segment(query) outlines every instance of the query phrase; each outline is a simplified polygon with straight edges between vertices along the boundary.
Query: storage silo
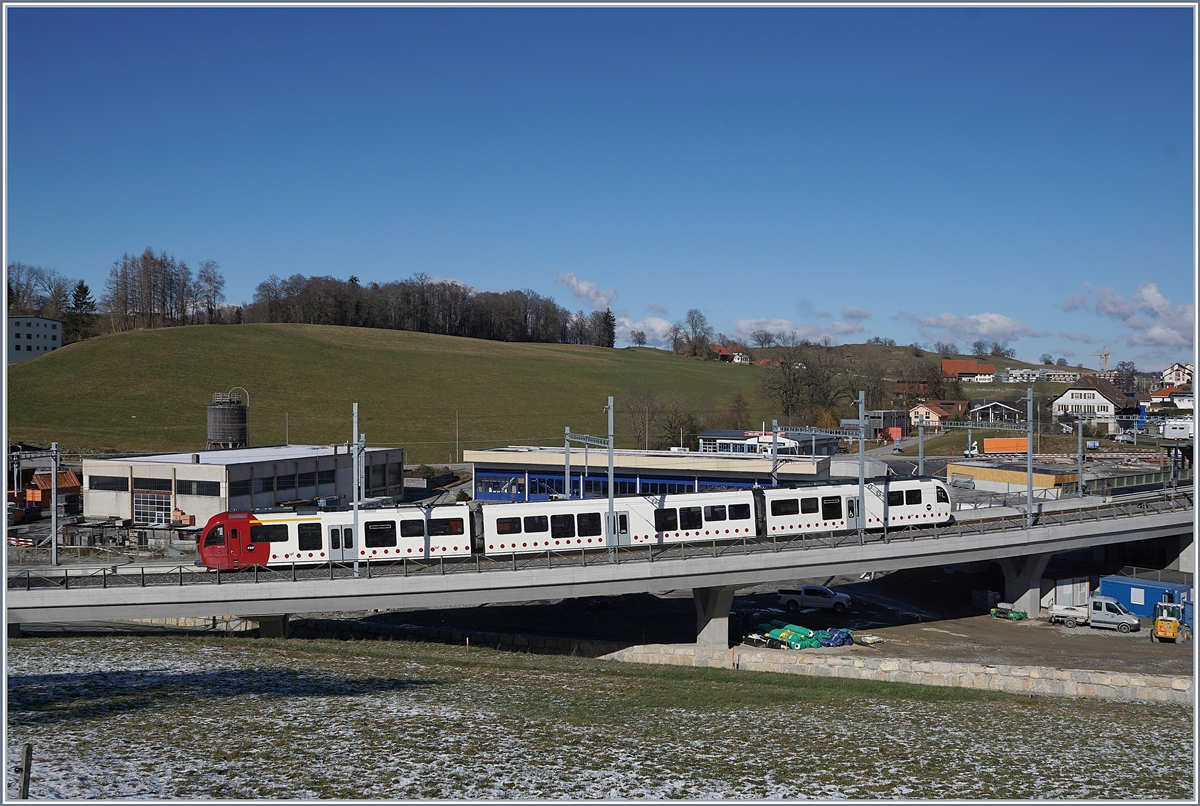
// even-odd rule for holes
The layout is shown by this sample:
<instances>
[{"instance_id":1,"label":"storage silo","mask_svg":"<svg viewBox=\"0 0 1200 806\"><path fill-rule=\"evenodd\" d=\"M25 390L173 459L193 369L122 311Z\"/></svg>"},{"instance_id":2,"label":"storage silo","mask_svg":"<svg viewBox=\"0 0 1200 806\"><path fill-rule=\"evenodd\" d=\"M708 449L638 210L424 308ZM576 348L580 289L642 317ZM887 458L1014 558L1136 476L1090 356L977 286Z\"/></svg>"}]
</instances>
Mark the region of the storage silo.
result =
<instances>
[{"instance_id":1,"label":"storage silo","mask_svg":"<svg viewBox=\"0 0 1200 806\"><path fill-rule=\"evenodd\" d=\"M212 401L207 407L207 449L222 448L242 448L248 446L248 407L243 401L241 394L236 392L227 393L215 392Z\"/></svg>"}]
</instances>

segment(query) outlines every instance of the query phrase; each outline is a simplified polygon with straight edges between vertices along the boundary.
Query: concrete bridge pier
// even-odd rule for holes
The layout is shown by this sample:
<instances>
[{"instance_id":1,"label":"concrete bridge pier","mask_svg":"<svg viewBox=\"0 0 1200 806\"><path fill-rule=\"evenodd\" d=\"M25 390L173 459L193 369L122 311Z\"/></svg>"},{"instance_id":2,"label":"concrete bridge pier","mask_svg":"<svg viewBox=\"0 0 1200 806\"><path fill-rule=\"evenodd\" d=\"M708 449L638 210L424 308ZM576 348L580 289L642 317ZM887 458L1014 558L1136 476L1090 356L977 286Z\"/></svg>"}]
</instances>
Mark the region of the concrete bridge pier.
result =
<instances>
[{"instance_id":1,"label":"concrete bridge pier","mask_svg":"<svg viewBox=\"0 0 1200 806\"><path fill-rule=\"evenodd\" d=\"M286 613L282 615L260 616L251 616L243 617L249 620L254 621L259 625L259 638L288 638L288 623L289 617Z\"/></svg>"},{"instance_id":2,"label":"concrete bridge pier","mask_svg":"<svg viewBox=\"0 0 1200 806\"><path fill-rule=\"evenodd\" d=\"M708 588L694 588L693 593L697 616L697 632L696 645L704 648L725 650L729 648L729 618L734 594L737 589L733 587L710 587Z\"/></svg>"},{"instance_id":3,"label":"concrete bridge pier","mask_svg":"<svg viewBox=\"0 0 1200 806\"><path fill-rule=\"evenodd\" d=\"M1034 554L1022 557L1005 557L998 560L1005 578L1005 600L1013 605L1018 610L1026 611L1032 618L1038 616L1040 612L1041 591L1040 580L1053 553L1045 554Z\"/></svg>"}]
</instances>

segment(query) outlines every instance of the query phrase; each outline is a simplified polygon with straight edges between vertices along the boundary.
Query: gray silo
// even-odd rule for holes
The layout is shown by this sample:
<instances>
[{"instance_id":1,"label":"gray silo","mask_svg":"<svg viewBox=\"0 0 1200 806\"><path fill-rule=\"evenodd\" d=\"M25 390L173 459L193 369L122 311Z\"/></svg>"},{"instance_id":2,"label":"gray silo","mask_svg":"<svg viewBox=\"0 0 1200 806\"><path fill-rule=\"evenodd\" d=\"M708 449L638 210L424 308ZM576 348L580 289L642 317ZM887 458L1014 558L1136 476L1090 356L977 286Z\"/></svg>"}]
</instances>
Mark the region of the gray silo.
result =
<instances>
[{"instance_id":1,"label":"gray silo","mask_svg":"<svg viewBox=\"0 0 1200 806\"><path fill-rule=\"evenodd\" d=\"M212 403L207 406L207 420L208 426L207 449L222 448L242 448L248 446L248 407L244 402L241 394L235 391L228 393L217 392L213 394Z\"/></svg>"}]
</instances>

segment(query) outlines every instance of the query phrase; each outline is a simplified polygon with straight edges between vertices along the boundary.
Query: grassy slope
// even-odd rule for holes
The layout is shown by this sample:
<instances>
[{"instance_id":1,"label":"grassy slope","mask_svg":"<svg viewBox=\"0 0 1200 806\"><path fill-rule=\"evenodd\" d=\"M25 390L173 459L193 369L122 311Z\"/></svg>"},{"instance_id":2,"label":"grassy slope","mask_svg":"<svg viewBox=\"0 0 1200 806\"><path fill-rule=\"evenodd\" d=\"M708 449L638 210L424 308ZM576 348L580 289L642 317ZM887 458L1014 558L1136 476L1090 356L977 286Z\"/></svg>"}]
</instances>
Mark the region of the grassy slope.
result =
<instances>
[{"instance_id":1,"label":"grassy slope","mask_svg":"<svg viewBox=\"0 0 1200 806\"><path fill-rule=\"evenodd\" d=\"M583 433L606 434L604 407L608 394L617 397L617 434L630 431L620 415L621 390L637 384L680 393L699 406L725 408L738 388L750 399L754 420L769 416L754 387L763 369L692 360L653 350L615 350L574 345L512 344L398 331L298 325L244 325L233 327L190 327L125 333L77 343L9 369L9 438L40 444L56 441L67 450L158 451L203 448L206 434L206 406L213 392L240 386L250 391L250 444L282 444L287 409L292 443L341 443L351 438L351 403L359 402L360 428L371 445L403 445L414 461L448 462L454 449L455 408L460 411L460 437L463 448L502 444L561 443L564 425ZM617 442L632 447L631 437Z\"/></svg>"}]
</instances>

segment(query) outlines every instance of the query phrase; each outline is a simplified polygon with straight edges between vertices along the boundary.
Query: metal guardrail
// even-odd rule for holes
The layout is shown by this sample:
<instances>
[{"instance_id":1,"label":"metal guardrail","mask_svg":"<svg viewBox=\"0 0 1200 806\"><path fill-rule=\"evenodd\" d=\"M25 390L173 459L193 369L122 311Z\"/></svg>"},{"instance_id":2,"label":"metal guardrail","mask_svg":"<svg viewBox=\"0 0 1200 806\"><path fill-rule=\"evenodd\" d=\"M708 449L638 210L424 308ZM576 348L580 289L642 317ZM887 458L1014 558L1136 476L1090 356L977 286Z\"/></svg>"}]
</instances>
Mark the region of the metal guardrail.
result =
<instances>
[{"instance_id":1,"label":"metal guardrail","mask_svg":"<svg viewBox=\"0 0 1200 806\"><path fill-rule=\"evenodd\" d=\"M957 523L949 527L911 526L866 534L862 544L857 533L784 536L748 536L740 539L657 546L623 546L599 552L549 550L544 553L493 557L480 555L432 560L403 560L398 563L359 562L360 578L443 575L465 573L498 573L513 571L661 561L823 549L918 540L945 540L1025 529L1024 513L1012 516ZM147 572L145 567L124 568L29 570L10 572L6 583L9 590L97 588L274 583L354 578L353 564L328 563L318 566L254 567L234 572L211 571L202 567L181 565ZM1174 497L1160 495L1106 503L1092 508L1038 513L1034 519L1034 529L1113 520L1189 510L1195 506L1191 494L1177 493Z\"/></svg>"}]
</instances>

